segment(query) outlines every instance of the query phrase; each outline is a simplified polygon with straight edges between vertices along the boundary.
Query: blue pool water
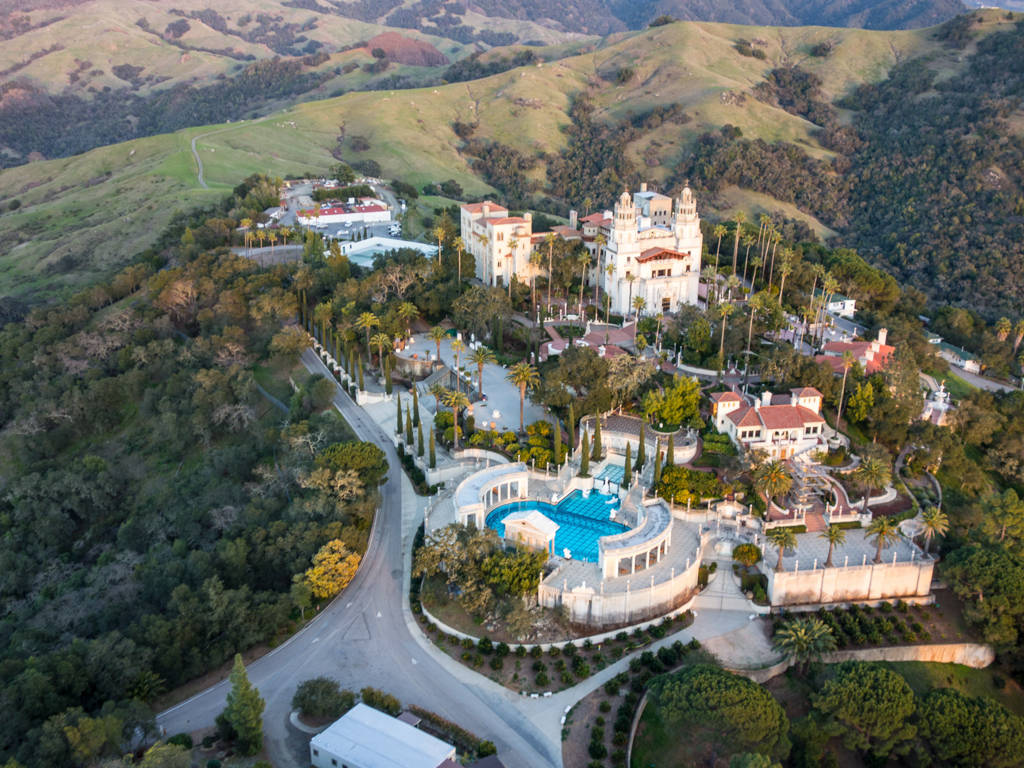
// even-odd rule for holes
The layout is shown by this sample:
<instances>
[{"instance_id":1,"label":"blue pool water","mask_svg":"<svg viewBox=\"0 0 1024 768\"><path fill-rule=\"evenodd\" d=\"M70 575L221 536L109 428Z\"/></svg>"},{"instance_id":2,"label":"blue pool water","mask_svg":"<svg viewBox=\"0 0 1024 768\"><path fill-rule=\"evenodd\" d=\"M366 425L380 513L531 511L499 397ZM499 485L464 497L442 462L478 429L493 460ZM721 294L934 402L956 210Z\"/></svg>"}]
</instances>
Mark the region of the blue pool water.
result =
<instances>
[{"instance_id":1,"label":"blue pool water","mask_svg":"<svg viewBox=\"0 0 1024 768\"><path fill-rule=\"evenodd\" d=\"M581 491L575 491L557 505L535 500L512 502L497 507L487 515L486 525L503 537L505 527L503 521L510 513L537 510L560 526L555 536L555 553L561 557L565 548L571 549L572 559L594 562L598 561L598 538L625 532L628 527L609 519L610 510L618 510L619 502L618 497L593 491L585 499Z\"/></svg>"},{"instance_id":2,"label":"blue pool water","mask_svg":"<svg viewBox=\"0 0 1024 768\"><path fill-rule=\"evenodd\" d=\"M596 478L597 486L600 488L606 478L613 485L621 484L624 476L624 466L611 464L607 464Z\"/></svg>"}]
</instances>

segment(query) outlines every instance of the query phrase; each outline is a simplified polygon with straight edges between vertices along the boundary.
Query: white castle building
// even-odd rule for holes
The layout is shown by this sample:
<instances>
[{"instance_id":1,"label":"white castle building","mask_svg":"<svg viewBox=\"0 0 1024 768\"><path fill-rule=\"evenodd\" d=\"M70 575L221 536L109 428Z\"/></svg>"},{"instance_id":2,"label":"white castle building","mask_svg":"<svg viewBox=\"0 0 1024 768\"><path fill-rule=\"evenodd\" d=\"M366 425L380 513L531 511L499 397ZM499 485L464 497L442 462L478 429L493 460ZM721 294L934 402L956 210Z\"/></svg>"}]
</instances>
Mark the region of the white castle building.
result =
<instances>
[{"instance_id":1,"label":"white castle building","mask_svg":"<svg viewBox=\"0 0 1024 768\"><path fill-rule=\"evenodd\" d=\"M644 297L646 314L675 311L680 304L697 304L702 248L702 237L695 197L687 185L676 199L650 190L644 183L634 196L625 190L612 211L593 214L579 221L579 230L575 212L571 212L569 226L554 227L554 232L564 240L581 240L594 257L588 280L591 286L596 282L611 299L611 310L618 314L629 314L635 297ZM461 206L461 235L466 249L476 258L476 278L489 285L507 284L513 274L522 283L528 283L534 270L540 273L546 271L546 259L541 259L539 267L530 264L530 253L537 248L543 252L544 236L533 232L530 213L511 217L507 209L491 201Z\"/></svg>"},{"instance_id":2,"label":"white castle building","mask_svg":"<svg viewBox=\"0 0 1024 768\"><path fill-rule=\"evenodd\" d=\"M697 304L702 247L702 237L695 198L691 189L686 185L675 202L666 196L651 192L644 185L634 198L625 190L614 207L604 247L600 251L597 275L603 289L611 298L611 310L624 315L631 311L633 299L639 296L645 299L645 313L660 313L674 311L681 304Z\"/></svg>"}]
</instances>

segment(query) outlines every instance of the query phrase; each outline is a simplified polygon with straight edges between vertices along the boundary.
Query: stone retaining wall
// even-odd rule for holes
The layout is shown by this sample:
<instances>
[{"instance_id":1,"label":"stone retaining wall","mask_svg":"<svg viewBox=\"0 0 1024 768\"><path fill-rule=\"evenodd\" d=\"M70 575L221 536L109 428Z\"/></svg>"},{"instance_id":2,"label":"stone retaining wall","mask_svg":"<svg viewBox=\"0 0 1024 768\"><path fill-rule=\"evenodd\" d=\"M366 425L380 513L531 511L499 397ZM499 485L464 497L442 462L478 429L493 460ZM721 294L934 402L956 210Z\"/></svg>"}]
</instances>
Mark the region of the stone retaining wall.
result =
<instances>
[{"instance_id":1,"label":"stone retaining wall","mask_svg":"<svg viewBox=\"0 0 1024 768\"><path fill-rule=\"evenodd\" d=\"M960 664L976 669L985 668L995 661L995 652L990 646L972 643L953 643L951 644L934 644L885 647L836 651L823 654L822 661L826 663L839 663L845 661L855 661L876 662L880 661L903 662L911 661ZM786 671L794 663L790 658L771 666L757 670L743 669L729 669L758 683L763 683Z\"/></svg>"}]
</instances>

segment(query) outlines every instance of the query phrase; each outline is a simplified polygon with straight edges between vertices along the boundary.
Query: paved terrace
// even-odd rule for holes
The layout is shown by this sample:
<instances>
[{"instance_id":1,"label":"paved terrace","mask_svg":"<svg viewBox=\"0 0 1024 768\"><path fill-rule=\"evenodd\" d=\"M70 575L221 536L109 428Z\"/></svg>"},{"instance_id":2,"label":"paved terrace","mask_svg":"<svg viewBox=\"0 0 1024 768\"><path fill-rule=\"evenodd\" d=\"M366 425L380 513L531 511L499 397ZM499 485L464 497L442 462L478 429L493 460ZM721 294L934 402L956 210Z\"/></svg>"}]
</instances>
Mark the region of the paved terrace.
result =
<instances>
[{"instance_id":1,"label":"paved terrace","mask_svg":"<svg viewBox=\"0 0 1024 768\"><path fill-rule=\"evenodd\" d=\"M828 555L828 543L817 534L797 534L797 548L787 552L783 559L783 569L787 571L812 569L816 561L818 567L823 567ZM869 537L865 529L849 529L846 533L845 544L836 545L833 555L834 566L871 564L875 556L877 546L873 537ZM906 538L901 537L895 542L882 549L882 562L891 564L895 555L895 562L900 563L917 562L929 557L918 547ZM772 553L765 556L765 566L773 568L777 560L777 550L765 541L766 548Z\"/></svg>"},{"instance_id":2,"label":"paved terrace","mask_svg":"<svg viewBox=\"0 0 1024 768\"><path fill-rule=\"evenodd\" d=\"M544 579L544 583L553 588L570 590L585 585L590 585L604 594L624 593L629 589L649 588L652 578L654 585L668 580L684 571L700 555L700 524L673 519L670 548L659 563L629 576L623 576L602 581L599 564L553 557L558 567Z\"/></svg>"},{"instance_id":3,"label":"paved terrace","mask_svg":"<svg viewBox=\"0 0 1024 768\"><path fill-rule=\"evenodd\" d=\"M490 429L519 431L519 388L507 381L508 368L498 364L489 364L484 367L483 384L484 401L473 403L472 410L478 429ZM408 356L416 352L422 360L429 354L436 357L437 345L424 334L415 334L403 354ZM471 378L473 387L477 385L477 368L468 361L471 351L468 338L464 339L465 349L460 353L459 362L464 372ZM527 425L547 417L546 409L533 403L528 395L525 401L524 422ZM441 360L455 371L455 354L452 348L453 337L447 335L441 343ZM421 399L431 401L432 409L436 411L432 395L424 394Z\"/></svg>"}]
</instances>

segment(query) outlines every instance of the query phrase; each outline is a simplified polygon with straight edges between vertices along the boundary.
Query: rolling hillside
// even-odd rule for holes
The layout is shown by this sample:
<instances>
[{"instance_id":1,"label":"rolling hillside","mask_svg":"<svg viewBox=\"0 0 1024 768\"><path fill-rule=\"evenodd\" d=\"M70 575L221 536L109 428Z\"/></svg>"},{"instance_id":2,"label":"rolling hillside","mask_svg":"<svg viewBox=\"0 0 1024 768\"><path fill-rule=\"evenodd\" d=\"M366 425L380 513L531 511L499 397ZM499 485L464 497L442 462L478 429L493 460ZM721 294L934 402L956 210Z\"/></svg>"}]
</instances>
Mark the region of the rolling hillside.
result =
<instances>
[{"instance_id":1,"label":"rolling hillside","mask_svg":"<svg viewBox=\"0 0 1024 768\"><path fill-rule=\"evenodd\" d=\"M116 267L144 248L177 210L216 199L251 171L285 174L323 171L341 155L348 161L375 159L386 176L417 184L455 178L471 196L489 192L451 127L454 121L477 123L475 137L496 141L532 158L566 148L567 111L573 96L589 92L599 121L616 122L659 105L680 104L689 120L644 132L626 148L646 178L668 180L699 136L727 124L738 127L746 137L789 142L816 158L828 160L834 155L819 142L819 128L806 119L753 97L753 90L775 66L797 64L821 78L823 95L829 100L850 94L858 84L882 80L895 63L927 54L947 76L961 67L966 52L942 46L931 31L882 32L819 28L755 28L705 23L678 23L650 30L613 36L587 53L506 72L480 80L422 89L350 93L338 98L305 104L253 121L193 129L101 148L77 157L36 163L4 171L0 177L4 209L16 199L21 206L0 216L0 277L5 294L36 299ZM728 210L737 205L767 207L766 197L731 193L704 202ZM738 39L763 40L764 59L743 55L735 48ZM210 190L199 189L190 143L195 138ZM993 11L977 29L987 33L1010 23ZM831 42L831 56L810 56L811 47ZM528 175L543 183L545 163L539 163ZM364 152L353 151L355 136L370 144ZM631 68L629 80L616 85L617 73ZM821 232L824 225L803 215Z\"/></svg>"}]
</instances>

